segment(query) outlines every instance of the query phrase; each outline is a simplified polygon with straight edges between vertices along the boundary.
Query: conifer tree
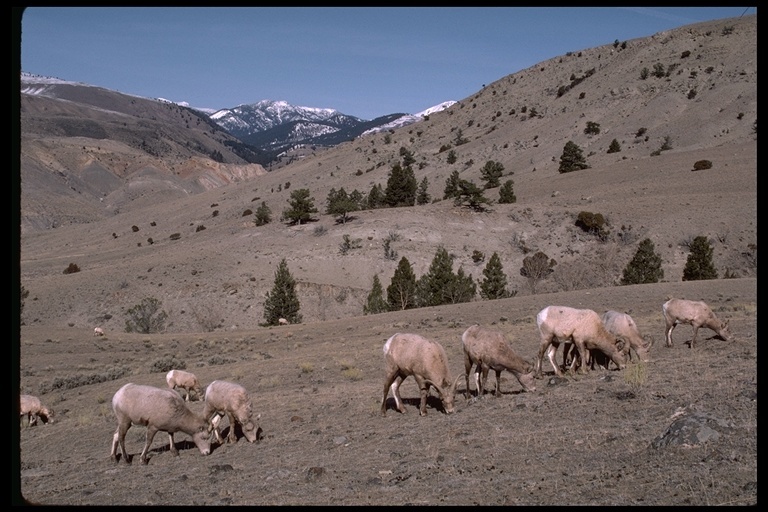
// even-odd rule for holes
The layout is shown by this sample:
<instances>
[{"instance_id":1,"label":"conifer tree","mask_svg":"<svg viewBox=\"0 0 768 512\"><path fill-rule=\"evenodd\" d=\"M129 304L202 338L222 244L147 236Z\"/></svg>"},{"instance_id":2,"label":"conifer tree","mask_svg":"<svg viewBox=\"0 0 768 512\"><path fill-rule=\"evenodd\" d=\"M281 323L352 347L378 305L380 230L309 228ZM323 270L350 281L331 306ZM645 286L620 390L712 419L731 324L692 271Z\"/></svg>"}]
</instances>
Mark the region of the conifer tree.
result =
<instances>
[{"instance_id":1,"label":"conifer tree","mask_svg":"<svg viewBox=\"0 0 768 512\"><path fill-rule=\"evenodd\" d=\"M337 217L336 222L343 224L350 218L349 214L360 209L359 201L354 197L347 193L343 187L337 191L333 187L329 192L326 201L327 204L326 213Z\"/></svg>"},{"instance_id":2,"label":"conifer tree","mask_svg":"<svg viewBox=\"0 0 768 512\"><path fill-rule=\"evenodd\" d=\"M441 246L438 248L427 273L417 280L417 287L418 303L419 307L427 307L450 303L447 296L455 279L452 269L453 261L445 248Z\"/></svg>"},{"instance_id":3,"label":"conifer tree","mask_svg":"<svg viewBox=\"0 0 768 512\"><path fill-rule=\"evenodd\" d=\"M314 204L314 198L311 197L309 189L304 188L292 191L289 200L289 208L285 209L282 214L282 220L287 221L292 225L297 224L301 224L310 220L313 213L317 213L318 211Z\"/></svg>"},{"instance_id":4,"label":"conifer tree","mask_svg":"<svg viewBox=\"0 0 768 512\"><path fill-rule=\"evenodd\" d=\"M485 189L500 187L500 179L503 174L504 168L503 164L492 160L488 160L481 170L482 179L485 183Z\"/></svg>"},{"instance_id":5,"label":"conifer tree","mask_svg":"<svg viewBox=\"0 0 768 512\"><path fill-rule=\"evenodd\" d=\"M443 304L455 304L469 302L473 300L476 294L477 287L471 275L465 274L463 267L459 267L458 271L453 277L452 281L448 284L443 294Z\"/></svg>"},{"instance_id":6,"label":"conifer tree","mask_svg":"<svg viewBox=\"0 0 768 512\"><path fill-rule=\"evenodd\" d=\"M705 236L696 236L690 246L690 253L687 259L683 274L682 281L702 280L717 279L718 275L713 263L713 248L710 244Z\"/></svg>"},{"instance_id":7,"label":"conifer tree","mask_svg":"<svg viewBox=\"0 0 768 512\"><path fill-rule=\"evenodd\" d=\"M264 313L265 325L279 325L279 318L285 318L290 324L300 323L302 318L299 312L300 308L300 303L296 294L295 287L295 281L289 271L285 258L283 258L279 264L278 268L275 274L275 279L273 287L271 291L266 293L264 308Z\"/></svg>"},{"instance_id":8,"label":"conifer tree","mask_svg":"<svg viewBox=\"0 0 768 512\"><path fill-rule=\"evenodd\" d=\"M563 152L560 158L559 171L561 173L565 173L589 168L585 158L584 158L582 149L572 141L569 141L565 144Z\"/></svg>"},{"instance_id":9,"label":"conifer tree","mask_svg":"<svg viewBox=\"0 0 768 512\"><path fill-rule=\"evenodd\" d=\"M510 297L516 295L507 291L507 277L503 270L503 267L500 258L496 252L494 252L483 271L484 278L480 284L480 296L484 299L491 300Z\"/></svg>"},{"instance_id":10,"label":"conifer tree","mask_svg":"<svg viewBox=\"0 0 768 512\"><path fill-rule=\"evenodd\" d=\"M414 172L410 166L402 167L398 162L392 166L384 193L384 202L387 207L414 206L416 197L417 184Z\"/></svg>"},{"instance_id":11,"label":"conifer tree","mask_svg":"<svg viewBox=\"0 0 768 512\"><path fill-rule=\"evenodd\" d=\"M428 192L428 187L429 185L428 178L425 176L420 183L418 189L417 188L416 203L419 205L424 205L430 202L431 198Z\"/></svg>"},{"instance_id":12,"label":"conifer tree","mask_svg":"<svg viewBox=\"0 0 768 512\"><path fill-rule=\"evenodd\" d=\"M658 283L665 275L661 266L662 261L660 256L656 254L653 242L646 237L640 244L633 258L624 269L621 281L621 285Z\"/></svg>"},{"instance_id":13,"label":"conifer tree","mask_svg":"<svg viewBox=\"0 0 768 512\"><path fill-rule=\"evenodd\" d=\"M373 278L372 289L368 295L366 303L363 308L364 314L375 314L388 311L388 305L383 296L383 289L381 283L377 274L375 274Z\"/></svg>"},{"instance_id":14,"label":"conifer tree","mask_svg":"<svg viewBox=\"0 0 768 512\"><path fill-rule=\"evenodd\" d=\"M514 193L513 186L513 180L509 179L501 187L499 191L499 204L509 204L516 203L516 197Z\"/></svg>"},{"instance_id":15,"label":"conifer tree","mask_svg":"<svg viewBox=\"0 0 768 512\"><path fill-rule=\"evenodd\" d=\"M616 140L618 139L613 139L607 151L608 154L613 153L620 152L621 148L620 143Z\"/></svg>"},{"instance_id":16,"label":"conifer tree","mask_svg":"<svg viewBox=\"0 0 768 512\"><path fill-rule=\"evenodd\" d=\"M271 210L266 204L263 200L261 204L257 209L254 215L254 223L258 226L266 225L271 222Z\"/></svg>"},{"instance_id":17,"label":"conifer tree","mask_svg":"<svg viewBox=\"0 0 768 512\"><path fill-rule=\"evenodd\" d=\"M490 200L483 195L483 191L471 181L460 179L458 185L458 192L454 200L454 204L457 206L465 205L476 211L484 211L485 209L484 204L490 204Z\"/></svg>"},{"instance_id":18,"label":"conifer tree","mask_svg":"<svg viewBox=\"0 0 768 512\"><path fill-rule=\"evenodd\" d=\"M454 170L446 180L443 199L454 198L458 196L459 192L459 182L461 181L458 170Z\"/></svg>"},{"instance_id":19,"label":"conifer tree","mask_svg":"<svg viewBox=\"0 0 768 512\"><path fill-rule=\"evenodd\" d=\"M380 208L385 206L384 199L384 193L381 184L374 184L371 189L367 197L366 204L367 209L375 209Z\"/></svg>"},{"instance_id":20,"label":"conifer tree","mask_svg":"<svg viewBox=\"0 0 768 512\"><path fill-rule=\"evenodd\" d=\"M415 275L410 263L406 257L402 257L387 289L387 303L390 311L395 311L416 308L416 289L417 285Z\"/></svg>"}]
</instances>

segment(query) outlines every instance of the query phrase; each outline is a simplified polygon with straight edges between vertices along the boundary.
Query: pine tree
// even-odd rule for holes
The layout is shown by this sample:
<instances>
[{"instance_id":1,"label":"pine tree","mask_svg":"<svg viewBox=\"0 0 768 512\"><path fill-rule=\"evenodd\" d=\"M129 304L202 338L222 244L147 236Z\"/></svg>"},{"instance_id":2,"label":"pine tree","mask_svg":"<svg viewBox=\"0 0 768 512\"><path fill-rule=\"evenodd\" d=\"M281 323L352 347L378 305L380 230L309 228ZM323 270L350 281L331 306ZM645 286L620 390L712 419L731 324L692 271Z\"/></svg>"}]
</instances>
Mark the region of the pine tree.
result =
<instances>
[{"instance_id":1,"label":"pine tree","mask_svg":"<svg viewBox=\"0 0 768 512\"><path fill-rule=\"evenodd\" d=\"M713 263L713 248L710 244L705 236L696 236L690 245L690 253L688 257L684 268L682 281L702 280L717 279L718 275Z\"/></svg>"},{"instance_id":2,"label":"pine tree","mask_svg":"<svg viewBox=\"0 0 768 512\"><path fill-rule=\"evenodd\" d=\"M465 274L463 267L459 267L457 272L443 293L443 304L453 304L464 303L472 301L476 294L477 287L471 275Z\"/></svg>"},{"instance_id":3,"label":"pine tree","mask_svg":"<svg viewBox=\"0 0 768 512\"><path fill-rule=\"evenodd\" d=\"M435 306L443 304L451 303L445 295L449 293L455 279L452 269L453 261L445 248L440 246L437 250L427 273L420 278L417 282L418 306L423 307Z\"/></svg>"},{"instance_id":4,"label":"pine tree","mask_svg":"<svg viewBox=\"0 0 768 512\"><path fill-rule=\"evenodd\" d=\"M402 257L387 289L387 298L388 310L393 311L411 309L416 307L416 289L417 285L415 275L410 263L406 257Z\"/></svg>"},{"instance_id":5,"label":"pine tree","mask_svg":"<svg viewBox=\"0 0 768 512\"><path fill-rule=\"evenodd\" d=\"M483 271L484 278L480 285L480 296L484 299L491 300L510 297L516 295L507 291L507 277L503 270L503 267L500 258L496 252L494 252Z\"/></svg>"},{"instance_id":6,"label":"pine tree","mask_svg":"<svg viewBox=\"0 0 768 512\"><path fill-rule=\"evenodd\" d=\"M424 205L430 202L431 198L428 192L428 187L429 185L428 178L425 176L420 183L417 191L416 200L417 205Z\"/></svg>"},{"instance_id":7,"label":"pine tree","mask_svg":"<svg viewBox=\"0 0 768 512\"><path fill-rule=\"evenodd\" d=\"M367 197L366 204L367 209L374 209L381 208L385 206L384 199L384 193L381 184L374 184L371 189Z\"/></svg>"},{"instance_id":8,"label":"pine tree","mask_svg":"<svg viewBox=\"0 0 768 512\"><path fill-rule=\"evenodd\" d=\"M392 166L384 193L384 204L389 207L411 206L415 205L417 184L414 172L410 166L403 167L398 163Z\"/></svg>"},{"instance_id":9,"label":"pine tree","mask_svg":"<svg viewBox=\"0 0 768 512\"><path fill-rule=\"evenodd\" d=\"M377 274L375 274L373 278L372 288L367 298L366 303L363 308L363 314L375 314L388 311L388 305L383 296L383 289L381 283Z\"/></svg>"},{"instance_id":10,"label":"pine tree","mask_svg":"<svg viewBox=\"0 0 768 512\"><path fill-rule=\"evenodd\" d=\"M501 187L499 193L499 204L509 204L516 203L516 197L514 193L513 186L513 180L509 179Z\"/></svg>"},{"instance_id":11,"label":"pine tree","mask_svg":"<svg viewBox=\"0 0 768 512\"><path fill-rule=\"evenodd\" d=\"M263 201L256 211L254 215L254 223L258 226L266 225L271 222L271 209L267 206L265 202Z\"/></svg>"},{"instance_id":12,"label":"pine tree","mask_svg":"<svg viewBox=\"0 0 768 512\"><path fill-rule=\"evenodd\" d=\"M482 179L485 183L485 189L500 187L500 179L503 174L504 168L503 164L492 160L488 160L480 172L481 172Z\"/></svg>"},{"instance_id":13,"label":"pine tree","mask_svg":"<svg viewBox=\"0 0 768 512\"><path fill-rule=\"evenodd\" d=\"M485 197L482 190L477 186L473 182L461 179L458 184L458 193L454 200L454 204L457 206L465 205L476 211L485 211L484 204L490 204L490 200Z\"/></svg>"},{"instance_id":14,"label":"pine tree","mask_svg":"<svg viewBox=\"0 0 768 512\"><path fill-rule=\"evenodd\" d=\"M279 325L279 319L284 317L290 324L300 323L302 318L299 312L300 308L300 303L296 294L295 287L295 281L289 271L285 258L283 258L279 264L278 268L275 274L275 279L273 287L271 291L266 293L264 308L264 313L265 325Z\"/></svg>"},{"instance_id":15,"label":"pine tree","mask_svg":"<svg viewBox=\"0 0 768 512\"><path fill-rule=\"evenodd\" d=\"M565 144L563 152L560 158L559 173L565 173L589 168L583 155L582 149L572 141L569 141Z\"/></svg>"},{"instance_id":16,"label":"pine tree","mask_svg":"<svg viewBox=\"0 0 768 512\"><path fill-rule=\"evenodd\" d=\"M319 212L314 205L314 198L311 197L309 189L299 189L291 192L289 200L289 208L285 209L282 214L282 220L287 221L292 225L307 222L311 219L311 214Z\"/></svg>"},{"instance_id":17,"label":"pine tree","mask_svg":"<svg viewBox=\"0 0 768 512\"><path fill-rule=\"evenodd\" d=\"M618 139L613 139L607 151L608 154L613 153L620 152L621 148L620 143L616 140Z\"/></svg>"},{"instance_id":18,"label":"pine tree","mask_svg":"<svg viewBox=\"0 0 768 512\"><path fill-rule=\"evenodd\" d=\"M640 243L640 244L633 258L624 269L621 281L621 285L658 283L663 278L664 273L661 267L662 260L660 256L655 253L655 248L653 242L647 238Z\"/></svg>"},{"instance_id":19,"label":"pine tree","mask_svg":"<svg viewBox=\"0 0 768 512\"><path fill-rule=\"evenodd\" d=\"M446 180L443 199L446 199L458 197L459 191L459 183L461 180L459 176L459 171L454 170Z\"/></svg>"},{"instance_id":20,"label":"pine tree","mask_svg":"<svg viewBox=\"0 0 768 512\"><path fill-rule=\"evenodd\" d=\"M329 192L326 201L327 204L326 213L337 217L336 222L338 223L345 224L348 219L351 212L358 211L360 208L359 202L353 197L347 193L343 187L337 191L333 187Z\"/></svg>"}]
</instances>

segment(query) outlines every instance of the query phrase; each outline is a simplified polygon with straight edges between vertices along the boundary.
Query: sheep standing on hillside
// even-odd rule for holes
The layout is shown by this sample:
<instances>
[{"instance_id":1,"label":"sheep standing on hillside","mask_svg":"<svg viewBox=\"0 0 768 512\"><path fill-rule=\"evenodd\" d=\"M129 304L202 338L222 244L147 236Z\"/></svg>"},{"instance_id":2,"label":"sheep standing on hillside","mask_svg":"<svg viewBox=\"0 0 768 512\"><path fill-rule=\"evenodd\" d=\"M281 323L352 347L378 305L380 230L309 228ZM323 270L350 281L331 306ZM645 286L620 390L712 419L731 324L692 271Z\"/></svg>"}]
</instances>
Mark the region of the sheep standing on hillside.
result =
<instances>
[{"instance_id":1,"label":"sheep standing on hillside","mask_svg":"<svg viewBox=\"0 0 768 512\"><path fill-rule=\"evenodd\" d=\"M105 334L104 330L100 327L95 327L94 330L94 336L97 337L103 337Z\"/></svg>"},{"instance_id":2,"label":"sheep standing on hillside","mask_svg":"<svg viewBox=\"0 0 768 512\"><path fill-rule=\"evenodd\" d=\"M562 377L563 373L556 362L556 353L560 343L573 343L576 347L582 363L581 368L582 373L586 373L589 360L589 350L599 350L611 359L622 370L626 364L626 356L622 351L625 345L622 339L619 347L617 343L620 339L607 331L599 316L595 311L588 309L578 309L562 306L546 306L537 315L537 323L541 336L540 347L538 352L535 371L537 377L541 378L542 370L542 359L546 353L556 374Z\"/></svg>"},{"instance_id":3,"label":"sheep standing on hillside","mask_svg":"<svg viewBox=\"0 0 768 512\"><path fill-rule=\"evenodd\" d=\"M115 462L119 461L117 450L118 444L123 458L129 465L131 461L125 449L125 434L133 424L147 426L145 445L141 453L141 463L148 464L147 455L154 436L159 431L167 432L170 440L170 449L175 457L179 454L173 438L174 433L180 431L190 435L201 453L207 456L210 452L210 433L211 427L207 419L189 409L178 393L173 390L129 383L119 389L115 394L112 401L113 411L117 420L117 428L114 434L111 451L111 457Z\"/></svg>"},{"instance_id":4,"label":"sheep standing on hillside","mask_svg":"<svg viewBox=\"0 0 768 512\"><path fill-rule=\"evenodd\" d=\"M628 349L634 350L638 358L646 363L649 359L649 353L654 341L651 336L647 342L641 334L637 325L630 315L612 310L608 310L600 317L607 330L616 336L624 339L629 344ZM627 349L627 352L631 359L631 351Z\"/></svg>"},{"instance_id":5,"label":"sheep standing on hillside","mask_svg":"<svg viewBox=\"0 0 768 512\"><path fill-rule=\"evenodd\" d=\"M500 375L503 370L508 370L514 375L525 391L535 391L533 365L526 361L513 350L505 335L500 331L483 327L476 324L466 329L462 336L462 342L465 366L466 398L470 395L469 375L473 366L476 365L475 378L475 385L478 397L483 395L489 369L494 369L496 376L495 396L500 396Z\"/></svg>"},{"instance_id":6,"label":"sheep standing on hillside","mask_svg":"<svg viewBox=\"0 0 768 512\"><path fill-rule=\"evenodd\" d=\"M190 391L194 391L199 400L202 396L202 390L198 378L193 373L181 370L170 370L165 377L169 388L175 390L177 387L183 389L185 393L185 401L190 401Z\"/></svg>"},{"instance_id":7,"label":"sheep standing on hillside","mask_svg":"<svg viewBox=\"0 0 768 512\"><path fill-rule=\"evenodd\" d=\"M383 400L381 406L381 414L386 415L386 402L388 394L391 389L396 405L397 410L402 413L406 413L399 391L399 387L406 378L412 375L416 381L420 390L420 416L427 415L426 404L430 386L436 389L441 399L445 412L449 414L454 411L454 402L456 386L461 376L457 377L455 381L451 382L445 350L439 343L422 337L416 334L404 333L397 333L389 338L384 345L383 350L385 357L386 375L383 392Z\"/></svg>"},{"instance_id":8,"label":"sheep standing on hillside","mask_svg":"<svg viewBox=\"0 0 768 512\"><path fill-rule=\"evenodd\" d=\"M240 425L244 435L249 442L258 441L258 422L260 415L256 419L255 425L252 418L252 402L244 387L235 383L219 380L215 380L208 385L205 391L205 399L204 417L212 423L214 436L219 443L223 442L218 429L218 423L223 416L227 415L229 423L228 443L237 443L235 431L236 424Z\"/></svg>"},{"instance_id":9,"label":"sheep standing on hillside","mask_svg":"<svg viewBox=\"0 0 768 512\"><path fill-rule=\"evenodd\" d=\"M54 411L45 406L38 397L30 395L22 394L20 397L20 420L22 421L25 416L27 419L27 426L29 427L37 425L38 416L45 423L54 423L53 414L54 416Z\"/></svg>"},{"instance_id":10,"label":"sheep standing on hillside","mask_svg":"<svg viewBox=\"0 0 768 512\"><path fill-rule=\"evenodd\" d=\"M730 320L720 321L706 303L702 301L693 301L689 300L672 298L663 304L662 309L666 325L665 330L666 346L671 347L673 343L671 335L673 330L678 324L683 323L692 325L693 329L693 337L690 343L690 348L694 348L697 333L699 328L705 327L713 331L724 340L729 341L733 341L733 336L730 332L728 324Z\"/></svg>"}]
</instances>

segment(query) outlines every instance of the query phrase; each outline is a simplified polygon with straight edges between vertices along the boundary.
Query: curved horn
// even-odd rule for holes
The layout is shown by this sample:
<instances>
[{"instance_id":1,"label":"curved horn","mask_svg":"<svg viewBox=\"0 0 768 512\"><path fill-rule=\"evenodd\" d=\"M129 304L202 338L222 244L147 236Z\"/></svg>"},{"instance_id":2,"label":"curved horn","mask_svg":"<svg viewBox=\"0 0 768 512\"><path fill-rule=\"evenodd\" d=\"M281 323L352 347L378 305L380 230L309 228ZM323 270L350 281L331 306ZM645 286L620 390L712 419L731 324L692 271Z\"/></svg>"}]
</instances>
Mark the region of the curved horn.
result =
<instances>
[{"instance_id":1,"label":"curved horn","mask_svg":"<svg viewBox=\"0 0 768 512\"><path fill-rule=\"evenodd\" d=\"M655 339L652 335L648 334L644 334L646 335L643 335L643 339L647 342L645 346L645 347L648 351L653 345L655 341Z\"/></svg>"}]
</instances>

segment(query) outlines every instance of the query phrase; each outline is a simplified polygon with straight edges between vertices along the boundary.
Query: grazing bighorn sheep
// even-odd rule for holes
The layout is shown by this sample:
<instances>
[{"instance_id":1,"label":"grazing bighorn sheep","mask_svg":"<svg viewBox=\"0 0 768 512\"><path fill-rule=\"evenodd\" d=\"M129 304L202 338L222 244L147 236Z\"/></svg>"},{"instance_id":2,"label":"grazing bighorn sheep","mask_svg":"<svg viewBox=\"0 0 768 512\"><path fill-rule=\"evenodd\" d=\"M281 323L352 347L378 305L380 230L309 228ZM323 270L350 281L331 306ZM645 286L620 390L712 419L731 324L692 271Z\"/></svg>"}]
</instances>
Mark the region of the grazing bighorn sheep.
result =
<instances>
[{"instance_id":1,"label":"grazing bighorn sheep","mask_svg":"<svg viewBox=\"0 0 768 512\"><path fill-rule=\"evenodd\" d=\"M279 318L278 320L278 324L281 325L288 325L289 323L287 319L283 318Z\"/></svg>"},{"instance_id":2,"label":"grazing bighorn sheep","mask_svg":"<svg viewBox=\"0 0 768 512\"><path fill-rule=\"evenodd\" d=\"M95 327L94 330L94 336L101 337L105 335L105 334L104 330L100 327Z\"/></svg>"},{"instance_id":3,"label":"grazing bighorn sheep","mask_svg":"<svg viewBox=\"0 0 768 512\"><path fill-rule=\"evenodd\" d=\"M190 391L194 391L199 400L202 396L202 391L197 377L193 373L181 370L170 370L165 377L169 388L174 390L177 388L183 389L185 393L185 401L189 401L190 397Z\"/></svg>"},{"instance_id":4,"label":"grazing bighorn sheep","mask_svg":"<svg viewBox=\"0 0 768 512\"><path fill-rule=\"evenodd\" d=\"M27 416L27 426L29 427L37 425L38 416L45 423L54 423L53 414L54 416L54 411L43 405L40 399L35 396L22 394L20 397L20 420Z\"/></svg>"},{"instance_id":5,"label":"grazing bighorn sheep","mask_svg":"<svg viewBox=\"0 0 768 512\"><path fill-rule=\"evenodd\" d=\"M681 323L693 325L693 337L690 343L690 348L694 348L697 332L700 327L705 327L713 331L724 340L729 341L733 341L733 335L729 332L729 319L724 322L720 321L705 302L671 298L663 304L662 309L666 324L665 332L666 346L669 347L673 345L671 336L672 332L677 325Z\"/></svg>"},{"instance_id":6,"label":"grazing bighorn sheep","mask_svg":"<svg viewBox=\"0 0 768 512\"><path fill-rule=\"evenodd\" d=\"M406 413L399 391L399 387L406 378L412 375L416 381L420 390L420 416L427 415L426 404L430 386L434 387L440 396L444 410L449 414L454 411L454 402L456 387L461 376L460 374L452 383L449 373L447 358L444 348L438 343L415 334L405 333L397 333L390 337L386 342L383 348L385 358L386 372L381 409L382 416L386 414L386 401L390 388L395 400L397 410L402 413Z\"/></svg>"},{"instance_id":7,"label":"grazing bighorn sheep","mask_svg":"<svg viewBox=\"0 0 768 512\"><path fill-rule=\"evenodd\" d=\"M204 417L212 423L214 436L219 443L223 442L217 425L223 416L227 415L229 422L229 431L227 441L231 443L236 443L235 425L240 424L244 435L249 442L258 441L258 425L252 421L252 405L251 400L245 388L238 384L221 380L215 380L208 385L205 391L205 399ZM257 423L261 415L256 418Z\"/></svg>"},{"instance_id":8,"label":"grazing bighorn sheep","mask_svg":"<svg viewBox=\"0 0 768 512\"><path fill-rule=\"evenodd\" d=\"M201 453L207 456L210 452L210 432L212 427L204 417L189 409L178 393L173 390L129 383L119 389L115 394L112 401L113 410L117 420L117 428L113 437L111 452L111 457L115 462L119 461L117 450L118 444L125 462L131 463L125 448L125 436L131 425L143 425L147 427L145 444L141 454L141 463L148 464L147 452L157 431L167 432L170 440L170 449L174 456L178 456L178 451L175 445L173 435L180 431L190 435Z\"/></svg>"},{"instance_id":9,"label":"grazing bighorn sheep","mask_svg":"<svg viewBox=\"0 0 768 512\"><path fill-rule=\"evenodd\" d=\"M588 350L598 350L605 354L621 369L625 367L626 357L622 350L625 344L617 345L618 339L605 328L599 316L595 311L588 309L578 309L562 306L546 306L537 315L537 323L541 337L540 346L537 356L535 372L538 379L542 375L542 360L546 352L556 375L563 377L563 373L556 363L555 356L560 343L573 343L576 347L583 362L581 369L582 373L587 372L587 365L590 360Z\"/></svg>"},{"instance_id":10,"label":"grazing bighorn sheep","mask_svg":"<svg viewBox=\"0 0 768 512\"><path fill-rule=\"evenodd\" d=\"M462 342L464 357L466 390L465 395L468 399L470 395L469 375L473 365L477 365L474 379L478 397L483 395L489 369L494 369L496 376L495 396L501 396L500 387L500 375L503 370L508 370L514 375L525 391L535 391L533 366L517 354L512 348L504 334L500 331L475 324L466 329L462 336Z\"/></svg>"},{"instance_id":11,"label":"grazing bighorn sheep","mask_svg":"<svg viewBox=\"0 0 768 512\"><path fill-rule=\"evenodd\" d=\"M601 319L606 329L617 337L621 337L628 343L627 352L631 360L631 349L634 350L638 358L646 363L649 359L649 352L654 342L653 336L646 341L645 337L641 335L638 327L630 315L613 310L609 310L603 313Z\"/></svg>"}]
</instances>

